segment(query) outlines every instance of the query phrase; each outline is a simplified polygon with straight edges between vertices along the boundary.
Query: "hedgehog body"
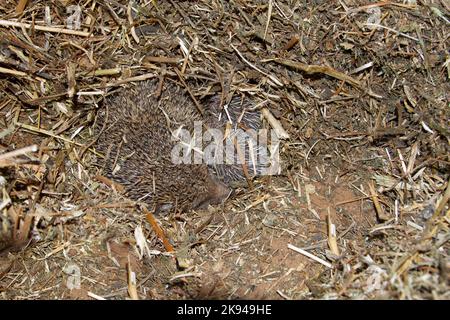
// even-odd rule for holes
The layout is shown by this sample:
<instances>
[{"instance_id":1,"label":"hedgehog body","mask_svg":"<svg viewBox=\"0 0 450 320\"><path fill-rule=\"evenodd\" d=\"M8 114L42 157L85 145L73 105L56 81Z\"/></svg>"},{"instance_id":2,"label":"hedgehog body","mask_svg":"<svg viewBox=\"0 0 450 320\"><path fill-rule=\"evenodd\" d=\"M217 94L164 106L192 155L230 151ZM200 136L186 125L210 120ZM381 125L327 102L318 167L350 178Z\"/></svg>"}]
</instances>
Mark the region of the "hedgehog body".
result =
<instances>
[{"instance_id":1,"label":"hedgehog body","mask_svg":"<svg viewBox=\"0 0 450 320\"><path fill-rule=\"evenodd\" d=\"M159 90L159 80L153 79L139 83L131 90L122 90L105 101L105 106L98 111L96 130L99 137L96 143L96 149L104 155L104 159L100 162L106 176L124 186L129 198L149 204L156 211L171 209L175 207L184 211L219 203L229 196L231 182L244 179L243 166L234 164L174 163L173 152L176 145L180 143L177 133L181 129L193 134L195 123L203 123L203 128L213 128L225 133L226 122L235 122L244 109L239 103L240 99L233 99L229 105L225 119L217 97L207 100L205 114L202 116L189 96L178 86L166 80L161 90ZM256 130L260 128L259 112L250 111L244 114L244 125ZM231 139L235 130L231 130L231 135L226 139ZM189 141L185 141L184 146L189 146ZM247 155L247 159L254 159Z\"/></svg>"}]
</instances>

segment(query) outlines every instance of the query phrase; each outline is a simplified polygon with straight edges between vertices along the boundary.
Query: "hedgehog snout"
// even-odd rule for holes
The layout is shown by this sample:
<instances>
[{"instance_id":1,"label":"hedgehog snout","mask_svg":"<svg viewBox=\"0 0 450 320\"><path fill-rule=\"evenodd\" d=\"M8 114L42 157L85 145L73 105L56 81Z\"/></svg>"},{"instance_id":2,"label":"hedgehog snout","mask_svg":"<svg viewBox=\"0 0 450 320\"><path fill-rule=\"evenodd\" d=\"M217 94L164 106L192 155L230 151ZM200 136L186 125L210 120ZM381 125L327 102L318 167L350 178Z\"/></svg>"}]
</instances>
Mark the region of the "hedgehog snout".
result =
<instances>
[{"instance_id":1,"label":"hedgehog snout","mask_svg":"<svg viewBox=\"0 0 450 320\"><path fill-rule=\"evenodd\" d=\"M208 205L216 205L221 203L225 201L231 194L232 190L214 176L211 174L209 174L206 181L206 191L198 195L198 197L194 200L192 208L197 209L204 209L208 207Z\"/></svg>"}]
</instances>

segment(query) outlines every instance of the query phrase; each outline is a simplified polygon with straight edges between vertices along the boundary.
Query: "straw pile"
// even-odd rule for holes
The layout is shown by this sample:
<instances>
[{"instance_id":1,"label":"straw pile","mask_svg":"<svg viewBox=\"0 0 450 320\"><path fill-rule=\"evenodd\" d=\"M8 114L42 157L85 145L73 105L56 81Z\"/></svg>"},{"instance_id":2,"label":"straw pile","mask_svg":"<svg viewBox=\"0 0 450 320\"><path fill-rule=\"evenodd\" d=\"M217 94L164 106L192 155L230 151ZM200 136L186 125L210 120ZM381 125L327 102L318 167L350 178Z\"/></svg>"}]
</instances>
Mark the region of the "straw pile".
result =
<instances>
[{"instance_id":1,"label":"straw pile","mask_svg":"<svg viewBox=\"0 0 450 320\"><path fill-rule=\"evenodd\" d=\"M79 298L108 299L218 298L343 299L350 298L449 299L450 268L449 103L450 58L448 54L449 9L447 1L390 1L374 3L348 0L330 1L245 0L151 1L88 0L6 1L0 5L0 57L1 169L0 296L5 299ZM239 189L235 198L210 210L158 217L124 197L117 185L103 178L95 165L98 155L93 148L95 115L107 95L153 76L169 78L181 84L196 102L217 92L223 99L238 94L251 95L262 111L266 127L275 129L284 139L280 148L282 175L262 178L252 189Z\"/></svg>"}]
</instances>

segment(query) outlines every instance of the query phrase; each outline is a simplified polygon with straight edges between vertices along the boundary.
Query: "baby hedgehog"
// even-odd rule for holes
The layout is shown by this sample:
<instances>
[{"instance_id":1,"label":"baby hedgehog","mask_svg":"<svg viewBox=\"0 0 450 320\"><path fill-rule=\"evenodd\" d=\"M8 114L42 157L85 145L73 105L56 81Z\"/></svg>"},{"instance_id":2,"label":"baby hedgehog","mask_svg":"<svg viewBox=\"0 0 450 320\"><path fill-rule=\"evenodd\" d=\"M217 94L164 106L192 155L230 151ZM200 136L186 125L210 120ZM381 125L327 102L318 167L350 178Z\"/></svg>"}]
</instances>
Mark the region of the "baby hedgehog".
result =
<instances>
[{"instance_id":1,"label":"baby hedgehog","mask_svg":"<svg viewBox=\"0 0 450 320\"><path fill-rule=\"evenodd\" d=\"M259 174L261 170L253 164L254 156L249 153L259 154L262 148L257 148L244 150L245 164L185 163L177 163L173 159L173 151L176 145L181 145L191 151L191 141L184 141L179 136L180 129L195 136L193 127L200 122L203 130L212 128L224 134L226 141L242 134L237 128L241 116L240 126L258 130L261 126L259 111L247 111L248 101L242 104L239 97L233 98L225 110L220 110L220 100L217 96L207 100L205 106L205 115L201 115L191 98L180 87L166 79L159 91L159 79L154 78L137 84L129 90L121 90L105 100L105 106L98 111L95 131L99 136L96 142L96 149L105 156L100 162L106 176L124 187L129 198L149 204L151 209L161 213L174 208L184 211L205 207L210 204L219 204L230 195L232 182L245 179L248 174L244 174L243 168L248 167L250 174ZM256 146L256 140L249 144ZM240 155L234 155L232 161Z\"/></svg>"}]
</instances>

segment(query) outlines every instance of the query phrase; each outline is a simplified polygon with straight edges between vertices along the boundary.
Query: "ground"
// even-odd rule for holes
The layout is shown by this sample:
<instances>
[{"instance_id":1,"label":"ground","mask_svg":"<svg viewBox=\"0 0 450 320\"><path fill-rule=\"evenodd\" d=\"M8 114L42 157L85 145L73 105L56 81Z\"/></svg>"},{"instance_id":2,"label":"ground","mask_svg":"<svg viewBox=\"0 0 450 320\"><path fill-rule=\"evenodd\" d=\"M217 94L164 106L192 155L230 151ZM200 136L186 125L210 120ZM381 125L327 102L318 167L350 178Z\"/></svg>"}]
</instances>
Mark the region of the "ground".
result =
<instances>
[{"instance_id":1,"label":"ground","mask_svg":"<svg viewBox=\"0 0 450 320\"><path fill-rule=\"evenodd\" d=\"M25 1L7 1L0 6L0 133L2 189L0 247L0 298L5 299L416 299L450 299L449 221L449 88L450 66L448 48L449 5L446 1L397 2L333 1L135 1L132 9L126 1L31 1L22 9L17 5ZM149 222L146 209L126 198L115 186L101 178L93 145L95 116L107 94L154 75L167 77L188 88L191 96L199 102L208 94L247 94L274 117L265 117L265 127L278 129L285 136L280 146L281 174L259 178L250 186L239 188L226 203L203 210L154 216L163 236ZM76 26L78 11L81 25Z\"/></svg>"}]
</instances>

